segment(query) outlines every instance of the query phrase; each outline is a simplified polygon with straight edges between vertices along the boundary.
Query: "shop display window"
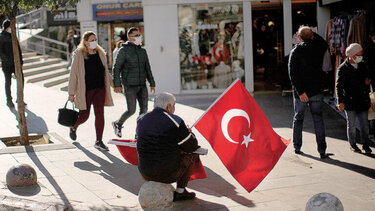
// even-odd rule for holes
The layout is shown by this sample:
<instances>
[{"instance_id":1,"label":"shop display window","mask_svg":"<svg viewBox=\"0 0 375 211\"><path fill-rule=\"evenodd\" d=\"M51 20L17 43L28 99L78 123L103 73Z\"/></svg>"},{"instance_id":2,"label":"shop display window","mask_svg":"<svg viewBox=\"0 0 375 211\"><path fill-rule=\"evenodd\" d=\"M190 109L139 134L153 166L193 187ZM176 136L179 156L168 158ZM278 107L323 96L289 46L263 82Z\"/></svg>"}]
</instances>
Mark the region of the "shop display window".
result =
<instances>
[{"instance_id":1,"label":"shop display window","mask_svg":"<svg viewBox=\"0 0 375 211\"><path fill-rule=\"evenodd\" d=\"M242 3L214 3L212 4L188 4L178 5L179 27L180 60L181 78L181 90L211 89L225 89L237 78L244 82L245 78L244 63L244 46L243 11Z\"/></svg>"}]
</instances>

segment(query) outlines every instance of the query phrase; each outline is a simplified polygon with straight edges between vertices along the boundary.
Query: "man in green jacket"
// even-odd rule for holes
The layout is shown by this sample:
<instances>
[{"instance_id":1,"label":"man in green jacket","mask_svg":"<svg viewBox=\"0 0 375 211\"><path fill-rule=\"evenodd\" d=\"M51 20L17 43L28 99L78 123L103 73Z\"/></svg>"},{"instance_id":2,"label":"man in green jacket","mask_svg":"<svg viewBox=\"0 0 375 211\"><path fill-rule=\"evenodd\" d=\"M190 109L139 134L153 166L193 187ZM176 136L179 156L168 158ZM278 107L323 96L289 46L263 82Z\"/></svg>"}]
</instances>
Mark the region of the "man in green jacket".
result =
<instances>
[{"instance_id":1,"label":"man in green jacket","mask_svg":"<svg viewBox=\"0 0 375 211\"><path fill-rule=\"evenodd\" d=\"M114 90L116 93L120 93L124 92L127 104L127 109L117 121L112 122L115 134L119 137L123 137L121 132L122 126L127 119L135 113L136 107L136 99L138 102L140 107L140 111L139 115L146 113L148 109L148 92L146 84L146 80L150 83L151 93L155 93L155 82L151 70L146 50L141 47L142 43L142 36L140 33L138 28L132 27L127 31L128 41L122 45L115 60L113 71L113 76Z\"/></svg>"}]
</instances>

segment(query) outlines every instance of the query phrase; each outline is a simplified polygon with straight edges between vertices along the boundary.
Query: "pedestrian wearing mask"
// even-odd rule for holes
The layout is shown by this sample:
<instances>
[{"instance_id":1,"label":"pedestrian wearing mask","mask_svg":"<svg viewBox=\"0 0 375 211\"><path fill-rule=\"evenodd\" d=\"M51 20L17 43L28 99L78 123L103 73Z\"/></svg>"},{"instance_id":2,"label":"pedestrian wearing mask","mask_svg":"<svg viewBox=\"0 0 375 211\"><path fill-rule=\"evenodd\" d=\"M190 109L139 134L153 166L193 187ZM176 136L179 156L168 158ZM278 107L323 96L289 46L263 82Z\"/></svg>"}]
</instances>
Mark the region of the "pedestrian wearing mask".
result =
<instances>
[{"instance_id":1,"label":"pedestrian wearing mask","mask_svg":"<svg viewBox=\"0 0 375 211\"><path fill-rule=\"evenodd\" d=\"M93 32L89 31L84 33L82 40L76 50L73 54L73 58L68 87L69 101L74 102L77 109L79 109L79 116L77 122L70 130L70 136L72 140L76 140L76 129L89 118L91 104L94 106L95 119L96 139L94 147L101 150L108 151L108 147L103 143L102 138L104 126L104 106L113 106L113 102L110 89L110 79L105 52L102 47L97 44L97 35Z\"/></svg>"},{"instance_id":2,"label":"pedestrian wearing mask","mask_svg":"<svg viewBox=\"0 0 375 211\"><path fill-rule=\"evenodd\" d=\"M0 56L2 63L1 62L2 69L4 73L5 79L5 89L7 101L6 104L9 108L14 108L15 106L12 100L11 89L12 74L15 74L15 70L14 57L12 42L11 31L10 22L9 20L5 20L2 25L3 25L3 30L0 34ZM19 53L19 57L21 62L21 66L23 65L23 61L22 52L18 42ZM22 83L23 82L24 82L23 76L23 71L21 70Z\"/></svg>"},{"instance_id":3,"label":"pedestrian wearing mask","mask_svg":"<svg viewBox=\"0 0 375 211\"><path fill-rule=\"evenodd\" d=\"M118 53L113 68L113 76L114 90L116 93L120 93L124 92L127 104L127 109L118 120L112 123L114 129L114 133L119 137L123 137L121 132L122 126L127 119L135 113L136 109L136 102L137 100L140 108L140 116L148 111L148 92L146 84L146 80L150 83L151 93L155 93L155 82L152 73L146 50L141 47L142 43L142 36L140 33L138 28L132 27L127 31L128 41L123 44Z\"/></svg>"},{"instance_id":4,"label":"pedestrian wearing mask","mask_svg":"<svg viewBox=\"0 0 375 211\"><path fill-rule=\"evenodd\" d=\"M361 141L363 145L362 149L367 153L371 153L372 151L369 146L369 137L368 110L371 105L369 94L369 86L371 82L369 72L367 67L363 61L363 48L357 43L351 43L346 50L346 60L338 67L338 76L336 84L337 103L339 111L345 111L347 123L347 135L352 151L357 152L361 152L361 151L356 144L356 119L358 120L360 128L360 133Z\"/></svg>"}]
</instances>

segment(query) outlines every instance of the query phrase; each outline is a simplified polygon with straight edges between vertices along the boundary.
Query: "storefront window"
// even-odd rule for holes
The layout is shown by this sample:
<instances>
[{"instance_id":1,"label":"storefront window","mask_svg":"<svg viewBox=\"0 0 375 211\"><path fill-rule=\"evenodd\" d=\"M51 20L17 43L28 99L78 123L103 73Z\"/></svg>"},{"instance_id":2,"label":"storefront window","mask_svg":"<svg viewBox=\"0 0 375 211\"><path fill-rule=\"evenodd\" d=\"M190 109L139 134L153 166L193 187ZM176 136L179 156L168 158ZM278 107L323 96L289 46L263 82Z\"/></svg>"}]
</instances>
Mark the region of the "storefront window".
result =
<instances>
[{"instance_id":1,"label":"storefront window","mask_svg":"<svg viewBox=\"0 0 375 211\"><path fill-rule=\"evenodd\" d=\"M238 77L243 83L245 78L244 63L244 42L243 19L243 9L241 3L218 3L214 4L191 4L178 6L179 24L180 57L181 75L181 90L214 89L225 89Z\"/></svg>"}]
</instances>

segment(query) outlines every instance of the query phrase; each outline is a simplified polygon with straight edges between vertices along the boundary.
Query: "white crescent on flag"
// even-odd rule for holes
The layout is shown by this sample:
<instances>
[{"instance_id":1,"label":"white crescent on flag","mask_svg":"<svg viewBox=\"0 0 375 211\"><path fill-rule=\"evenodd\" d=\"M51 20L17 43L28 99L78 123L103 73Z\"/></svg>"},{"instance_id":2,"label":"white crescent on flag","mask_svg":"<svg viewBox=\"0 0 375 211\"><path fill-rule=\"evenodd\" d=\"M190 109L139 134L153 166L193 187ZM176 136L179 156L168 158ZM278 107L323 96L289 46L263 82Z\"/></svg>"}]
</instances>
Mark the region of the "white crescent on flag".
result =
<instances>
[{"instance_id":1,"label":"white crescent on flag","mask_svg":"<svg viewBox=\"0 0 375 211\"><path fill-rule=\"evenodd\" d=\"M229 135L228 130L228 126L229 122L232 118L237 116L244 117L246 118L249 124L249 129L250 127L250 120L249 116L244 110L238 109L230 109L232 110L228 110L223 116L221 123L221 128L224 136L228 141L233 143L238 144L239 142L232 139ZM243 136L244 138L244 142L243 140L242 144L246 144L246 148L247 147L249 142L252 141L253 141L250 137L251 133L247 136Z\"/></svg>"}]
</instances>

